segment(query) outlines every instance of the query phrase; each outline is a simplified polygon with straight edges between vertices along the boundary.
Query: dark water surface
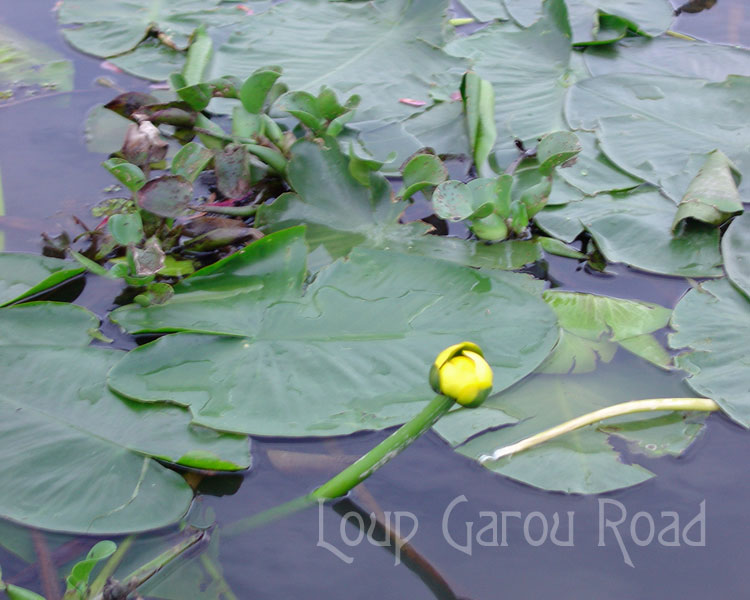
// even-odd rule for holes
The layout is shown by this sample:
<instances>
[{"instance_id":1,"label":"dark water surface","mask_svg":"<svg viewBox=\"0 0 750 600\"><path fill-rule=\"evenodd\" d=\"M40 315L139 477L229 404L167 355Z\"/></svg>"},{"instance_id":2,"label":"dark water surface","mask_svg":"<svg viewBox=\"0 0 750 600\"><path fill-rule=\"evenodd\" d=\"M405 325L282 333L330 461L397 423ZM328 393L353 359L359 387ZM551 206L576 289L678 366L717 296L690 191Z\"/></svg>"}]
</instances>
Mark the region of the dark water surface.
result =
<instances>
[{"instance_id":1,"label":"dark water surface","mask_svg":"<svg viewBox=\"0 0 750 600\"><path fill-rule=\"evenodd\" d=\"M575 496L544 492L498 476L455 453L435 435L430 433L367 481L365 493L355 494L352 500L367 513L373 499L385 511L402 511L402 534L416 528L411 544L461 597L484 600L506 598L609 599L750 598L750 570L746 567L750 523L747 514L750 498L747 458L750 454L750 434L715 414L701 436L682 457L653 459L631 456L658 476L637 487L601 496ZM359 456L387 435L383 432L360 434L337 440L255 441L255 468L245 477L223 477L204 483L193 513L213 510L222 529L212 541L227 582L238 598L418 599L443 598L422 564L396 565L393 552L366 542L348 546L360 533L351 522L343 524L340 515L355 507L347 502L306 510L245 534L231 536L231 523L309 491L333 474L330 470L279 468L270 462L282 451ZM0 108L0 160L7 217L0 218L6 250L38 252L40 232L74 231L69 215L75 214L92 223L89 210L113 179L99 165L105 156L88 152L82 135L85 116L91 108L112 98L118 92L94 83L97 77L108 76L124 89L145 89L143 81L101 70L100 61L74 52L58 36L51 0L1 1L0 22L50 45L76 64L76 93L44 97ZM689 286L685 280L647 275L614 264L611 276L591 274L570 260L548 257L547 276L562 288L654 301L672 307ZM719 0L711 10L678 18L675 30L720 42L750 45L750 7L745 0ZM681 531L698 513L705 506L705 545L665 545L656 538L644 544L649 514L658 532L672 521L663 512L678 513ZM105 316L117 291L117 283L89 281L76 301ZM38 574L17 556L0 548L3 578L41 590ZM467 542L466 522L473 522L474 534L489 522L485 511L498 517L498 545L456 549ZM190 578L199 568L197 557L172 579L172 592L159 597L199 598ZM24 555L26 533L0 522L0 542ZM133 559L174 539L174 530L140 537ZM570 541L568 513L572 515L572 545L557 545L548 538L538 546L544 521L551 526L556 512L562 523L556 539ZM627 356L618 356L614 367L632 375L634 395L638 393L639 372L652 368ZM619 542L613 530L600 528L600 515L612 519L626 511ZM684 395L693 395L675 374L666 388L684 387ZM48 534L51 547L70 539ZM688 540L699 541L698 525L688 532ZM447 508L463 494L466 499L446 515Z\"/></svg>"}]
</instances>

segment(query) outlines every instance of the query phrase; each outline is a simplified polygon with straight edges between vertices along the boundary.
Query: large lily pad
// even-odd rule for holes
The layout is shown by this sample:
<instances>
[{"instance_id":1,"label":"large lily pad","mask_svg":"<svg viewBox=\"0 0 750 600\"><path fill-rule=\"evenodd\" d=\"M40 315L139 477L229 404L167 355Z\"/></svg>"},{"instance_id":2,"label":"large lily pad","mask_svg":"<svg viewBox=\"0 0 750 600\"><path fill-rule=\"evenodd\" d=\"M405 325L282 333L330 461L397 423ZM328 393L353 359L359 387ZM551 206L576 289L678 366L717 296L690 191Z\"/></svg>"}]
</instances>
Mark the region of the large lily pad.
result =
<instances>
[{"instance_id":1,"label":"large lily pad","mask_svg":"<svg viewBox=\"0 0 750 600\"><path fill-rule=\"evenodd\" d=\"M430 103L430 93L438 84L445 85L448 80L456 90L465 62L443 53L449 0L418 1L398 0L376 0L372 2L329 2L325 0L296 0L275 5L267 11L243 22L242 27L217 49L211 72L216 76L232 75L244 78L260 66L279 63L283 68L283 81L292 89L317 93L324 85L343 95L359 94L362 99L355 118L361 120L389 118L401 119L413 114L416 109L398 101L405 97Z\"/></svg>"},{"instance_id":2,"label":"large lily pad","mask_svg":"<svg viewBox=\"0 0 750 600\"><path fill-rule=\"evenodd\" d=\"M107 371L126 353L120 351L89 347L90 333L98 324L98 318L79 306L54 303L31 303L0 310L0 376L4 383L0 396L0 437L3 455L9 458L0 465L0 516L35 527L83 533L113 534L158 528L176 521L186 512L193 494L183 478L150 457L207 469L237 469L249 466L248 442L244 437L221 434L191 425L188 412L175 406L139 404L114 395L104 382Z\"/></svg>"},{"instance_id":3,"label":"large lily pad","mask_svg":"<svg viewBox=\"0 0 750 600\"><path fill-rule=\"evenodd\" d=\"M566 117L572 127L596 131L603 152L617 165L628 172L662 188L673 201L678 202L705 161L705 154L718 148L728 156L743 174L750 172L750 150L746 142L750 134L750 77L731 76L719 84L700 79L628 73L599 76L579 82L567 96ZM747 176L739 188L741 194L746 193L750 186Z\"/></svg>"},{"instance_id":4,"label":"large lily pad","mask_svg":"<svg viewBox=\"0 0 750 600\"><path fill-rule=\"evenodd\" d=\"M624 462L608 443L608 433L613 432L631 442L633 450L649 455L680 454L695 438L702 426L704 415L690 416L686 419L675 413L662 413L654 415L636 415L609 421L570 433L519 454L486 464L489 469L536 487L569 493L594 494L635 485L651 478L653 474L642 466ZM458 447L457 451L471 458L475 458L567 420L612 404L642 398L665 397L681 397L689 395L679 378L653 368L645 368L640 360L623 355L623 359L607 365L601 363L596 371L583 375L538 375L501 394L490 397L483 406L498 409L521 421L516 425L488 431Z\"/></svg>"},{"instance_id":5,"label":"large lily pad","mask_svg":"<svg viewBox=\"0 0 750 600\"><path fill-rule=\"evenodd\" d=\"M750 371L746 346L750 330L750 301L726 279L705 283L686 294L676 306L672 319L672 327L677 331L670 336L670 344L674 349L687 348L687 352L677 358L677 365L691 374L687 381L688 385L700 394L713 399L733 419L745 427L750 427L750 392L748 386Z\"/></svg>"},{"instance_id":6,"label":"large lily pad","mask_svg":"<svg viewBox=\"0 0 750 600\"><path fill-rule=\"evenodd\" d=\"M301 286L305 271L304 230L298 228L269 235L218 267L200 271L175 287L175 297L163 305L146 308L127 306L112 312L112 319L129 331L196 331L167 336L130 352L110 373L110 386L121 394L146 402L166 401L189 407L196 423L223 430L275 436L333 435L368 429L379 429L406 421L434 396L427 382L427 369L442 348L468 338L480 344L495 372L495 389L502 390L529 373L546 357L557 339L556 317L540 298L541 285L522 275L497 271L479 271L443 261L391 252L358 249L320 272L306 290Z\"/></svg>"},{"instance_id":7,"label":"large lily pad","mask_svg":"<svg viewBox=\"0 0 750 600\"><path fill-rule=\"evenodd\" d=\"M456 238L449 238L426 235L431 228L423 223L400 224L398 219L409 204L403 201L393 202L390 184L383 176L373 173L369 187L358 182L349 172L349 158L342 154L335 142L331 141L324 147L312 141L299 141L293 147L288 168L288 179L297 194L285 194L270 205L263 205L257 213L256 222L272 232L302 223L307 226L307 240L313 250L309 266L313 270L349 253L354 246L363 246L433 257L472 266L506 269L514 269L542 258L537 243L526 241L515 241L491 245L480 244Z\"/></svg>"},{"instance_id":8,"label":"large lily pad","mask_svg":"<svg viewBox=\"0 0 750 600\"><path fill-rule=\"evenodd\" d=\"M600 26L600 12L619 17L630 28L644 35L655 36L662 34L669 28L673 18L673 8L667 0L566 0L570 20L574 43L587 43L597 39L597 30ZM528 27L542 16L542 0L504 0L507 10L511 17L522 26Z\"/></svg>"},{"instance_id":9,"label":"large lily pad","mask_svg":"<svg viewBox=\"0 0 750 600\"><path fill-rule=\"evenodd\" d=\"M676 235L672 234L671 228L677 207L652 188L618 195L605 194L560 206L549 207L535 216L536 223L549 234L569 243L585 230L590 233L605 258L611 262L621 262L645 271L669 275L692 277L717 277L722 275L719 247L719 233L717 228L700 223L689 223Z\"/></svg>"},{"instance_id":10,"label":"large lily pad","mask_svg":"<svg viewBox=\"0 0 750 600\"><path fill-rule=\"evenodd\" d=\"M58 285L82 273L85 269L74 263L58 259L29 254L15 253L0 253L0 306L4 306L45 291Z\"/></svg>"},{"instance_id":11,"label":"large lily pad","mask_svg":"<svg viewBox=\"0 0 750 600\"><path fill-rule=\"evenodd\" d=\"M509 163L517 152L512 141L517 138L530 143L548 132L568 129L562 114L564 100L568 87L575 82L575 74L570 65L571 43L569 30L562 0L551 0L546 3L546 15L527 29L522 29L510 22L493 24L470 36L456 40L447 45L446 51L457 56L467 57L473 62L473 68L479 76L491 82L495 92L495 120L498 127L497 150L501 153L498 157L499 163Z\"/></svg>"},{"instance_id":12,"label":"large lily pad","mask_svg":"<svg viewBox=\"0 0 750 600\"><path fill-rule=\"evenodd\" d=\"M591 47L584 54L585 64L593 76L604 75L612 73L633 73L695 77L713 81L723 81L730 75L739 75L750 76L750 52L746 49L672 37L664 36L653 39L639 37L627 38L615 45Z\"/></svg>"}]
</instances>

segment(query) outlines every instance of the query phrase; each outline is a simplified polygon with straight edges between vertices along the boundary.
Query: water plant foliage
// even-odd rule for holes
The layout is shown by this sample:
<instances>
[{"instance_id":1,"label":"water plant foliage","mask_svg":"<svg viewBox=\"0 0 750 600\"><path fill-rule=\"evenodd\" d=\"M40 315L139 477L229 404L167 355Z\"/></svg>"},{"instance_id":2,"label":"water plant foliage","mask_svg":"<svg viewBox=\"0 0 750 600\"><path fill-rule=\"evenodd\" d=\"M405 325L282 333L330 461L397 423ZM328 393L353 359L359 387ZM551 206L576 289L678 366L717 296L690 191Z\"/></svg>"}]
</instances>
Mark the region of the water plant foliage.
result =
<instances>
[{"instance_id":1,"label":"water plant foliage","mask_svg":"<svg viewBox=\"0 0 750 600\"><path fill-rule=\"evenodd\" d=\"M64 37L74 46L142 77L171 83L167 93L126 92L105 106L128 130L103 165L124 190L95 209L102 222L69 247L75 261L0 253L0 350L2 443L22 459L0 467L0 516L36 527L88 533L120 533L150 529L179 521L191 503L192 489L171 466L233 472L250 468L250 436L322 437L390 427L408 421L434 398L425 376L437 350L469 339L480 345L496 376L492 395L480 409L453 409L433 427L448 444L471 461L572 417L636 397L684 396L686 387L715 400L730 419L750 427L743 347L750 310L748 219L742 212L749 179L750 65L749 51L664 36L674 16L667 0L616 2L601 0L465 0L465 8L486 24L465 30L450 24L448 0L345 2L294 0L278 3L180 0L176 2L64 0L58 14ZM608 442L613 434L644 455L680 454L702 430L703 415L669 413L627 417L581 430L512 457L484 464L494 472L540 488L571 493L602 493L651 479L649 469L623 460ZM514 268L539 267L547 254L558 254L602 270L611 262L666 276L715 279L688 292L675 309L635 300L556 290ZM121 280L128 293L108 318L129 334L159 337L128 352L106 348L97 317L76 305L25 301L83 273ZM90 123L91 136L103 131L100 109ZM670 323L669 351L658 340ZM619 351L625 369L611 364ZM428 216L409 216L420 205Z\"/></svg>"}]
</instances>

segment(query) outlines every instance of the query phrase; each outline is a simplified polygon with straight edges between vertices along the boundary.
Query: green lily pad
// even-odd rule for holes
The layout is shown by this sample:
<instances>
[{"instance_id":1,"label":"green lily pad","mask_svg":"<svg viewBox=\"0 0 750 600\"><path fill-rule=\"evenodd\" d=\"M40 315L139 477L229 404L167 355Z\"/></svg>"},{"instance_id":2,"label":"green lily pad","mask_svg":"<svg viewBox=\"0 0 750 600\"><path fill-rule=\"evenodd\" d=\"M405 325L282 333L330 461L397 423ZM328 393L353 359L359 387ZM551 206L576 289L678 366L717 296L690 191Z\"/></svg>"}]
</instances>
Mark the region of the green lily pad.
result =
<instances>
[{"instance_id":1,"label":"green lily pad","mask_svg":"<svg viewBox=\"0 0 750 600\"><path fill-rule=\"evenodd\" d=\"M393 202L390 184L382 175L373 173L369 187L362 184L349 173L349 158L340 151L337 144L332 141L323 147L314 142L302 140L293 145L288 170L288 179L296 193L283 195L269 205L261 205L256 216L256 223L271 232L304 223L307 228L306 239L312 250L308 265L312 271L348 254L355 245L432 257L471 266L505 269L515 269L542 258L536 242L518 241L487 245L456 238L449 238L427 235L430 227L424 223L399 224L399 218L408 205L404 201Z\"/></svg>"},{"instance_id":2,"label":"green lily pad","mask_svg":"<svg viewBox=\"0 0 750 600\"><path fill-rule=\"evenodd\" d=\"M90 534L113 534L147 530L174 523L185 513L192 499L192 491L183 478L150 457L205 469L234 470L248 467L250 463L247 438L223 434L190 425L188 412L175 406L139 404L119 397L107 389L105 374L126 353L103 348L89 347L90 334L99 322L94 315L79 306L45 302L0 309L0 375L5 383L0 395L2 453L15 458L0 465L0 516L34 527Z\"/></svg>"},{"instance_id":3,"label":"green lily pad","mask_svg":"<svg viewBox=\"0 0 750 600\"><path fill-rule=\"evenodd\" d=\"M531 145L540 137L548 132L568 129L562 114L565 96L568 88L576 79L570 65L571 45L569 32L562 0L552 0L546 3L546 16L527 29L521 29L512 23L495 23L468 37L457 39L446 46L446 51L453 55L469 58L477 75L491 83L495 94L495 121L498 131L496 147L499 164L508 163L518 154L513 142L517 138Z\"/></svg>"},{"instance_id":4,"label":"green lily pad","mask_svg":"<svg viewBox=\"0 0 750 600\"><path fill-rule=\"evenodd\" d=\"M73 262L36 255L16 253L0 253L0 306L5 306L48 290L82 273L86 270Z\"/></svg>"},{"instance_id":5,"label":"green lily pad","mask_svg":"<svg viewBox=\"0 0 750 600\"><path fill-rule=\"evenodd\" d=\"M566 0L573 42L577 44L593 42L599 38L598 31L601 25L601 13L618 17L624 21L630 29L644 35L657 36L669 29L674 16L673 8L667 0ZM523 27L528 27L542 17L542 0L504 0L507 10L511 17Z\"/></svg>"},{"instance_id":6,"label":"green lily pad","mask_svg":"<svg viewBox=\"0 0 750 600\"><path fill-rule=\"evenodd\" d=\"M378 0L369 3L316 0L297 0L274 5L271 9L244 21L235 33L216 50L211 72L215 76L233 75L243 78L260 65L278 64L283 67L283 82L293 90L301 90L316 94L325 86L346 97L357 93L362 99L355 120L386 119L403 119L415 113L414 108L399 101L405 98L429 102L431 89L446 76L456 90L465 65L464 61L447 55L441 50L446 41L448 0L429 2L411 2L407 0Z\"/></svg>"},{"instance_id":7,"label":"green lily pad","mask_svg":"<svg viewBox=\"0 0 750 600\"><path fill-rule=\"evenodd\" d=\"M686 422L681 414L667 412L609 420L565 435L515 455L484 464L490 470L539 488L568 493L595 494L636 485L651 478L653 474L641 465L625 463L608 442L609 432L632 442L631 450L653 456L684 451L700 432L705 415L689 416ZM476 458L582 414L617 403L641 398L682 397L689 395L680 379L657 369L645 368L640 360L623 355L624 359L601 365L595 371L581 375L537 375L502 393L489 398L482 407L498 409L520 421L517 425L484 432L455 449L470 458Z\"/></svg>"},{"instance_id":8,"label":"green lily pad","mask_svg":"<svg viewBox=\"0 0 750 600\"><path fill-rule=\"evenodd\" d=\"M40 86L57 91L70 91L73 87L73 79L74 71L72 63L51 49L40 43L27 38L7 27L0 25L0 87L14 89L21 86Z\"/></svg>"},{"instance_id":9,"label":"green lily pad","mask_svg":"<svg viewBox=\"0 0 750 600\"><path fill-rule=\"evenodd\" d=\"M750 133L750 77L730 76L724 82L714 83L700 79L628 73L598 76L580 82L573 87L567 97L566 116L571 127L596 131L602 151L620 168L659 187L676 203L682 198L690 182L702 166L707 153L719 148L734 162L741 173L750 172L750 150L746 143ZM746 177L739 189L741 194L747 193L750 186Z\"/></svg>"},{"instance_id":10,"label":"green lily pad","mask_svg":"<svg viewBox=\"0 0 750 600\"><path fill-rule=\"evenodd\" d=\"M682 298L675 308L671 323L676 332L669 337L669 344L676 349L686 348L687 352L679 356L676 361L678 367L691 373L686 383L698 393L716 401L728 416L746 428L750 428L750 394L747 383L750 372L745 345L750 334L750 301L727 280L719 280L702 284L699 288L690 291Z\"/></svg>"},{"instance_id":11,"label":"green lily pad","mask_svg":"<svg viewBox=\"0 0 750 600\"><path fill-rule=\"evenodd\" d=\"M543 295L544 299L555 311L564 334L554 351L540 368L541 373L583 373L593 371L599 359L606 363L612 360L619 346L662 368L669 368L672 361L671 356L651 334L667 326L671 315L671 310L656 304L590 294L547 290Z\"/></svg>"},{"instance_id":12,"label":"green lily pad","mask_svg":"<svg viewBox=\"0 0 750 600\"><path fill-rule=\"evenodd\" d=\"M556 319L540 296L540 284L522 275L497 271L479 271L443 261L391 252L356 249L347 257L320 271L306 290L301 286L305 271L304 229L298 227L265 237L217 267L204 269L175 286L175 298L162 305L145 308L126 306L114 311L110 317L128 331L195 331L167 336L130 352L110 373L110 386L123 395L146 402L169 402L189 407L196 423L222 430L280 436L334 435L387 427L406 421L434 396L427 381L427 369L441 349L468 338L480 345L495 371L494 390L504 389L534 369L547 355L557 339Z\"/></svg>"},{"instance_id":13,"label":"green lily pad","mask_svg":"<svg viewBox=\"0 0 750 600\"><path fill-rule=\"evenodd\" d=\"M153 0L133 0L102 3L96 0L68 0L61 5L58 15L64 36L69 43L82 52L100 57L109 57L121 55L136 48L150 32L157 32L168 39L170 44L182 50L186 49L193 31L201 25L223 26L246 19L246 15L230 3L226 3L221 0L180 0L168 2Z\"/></svg>"},{"instance_id":14,"label":"green lily pad","mask_svg":"<svg viewBox=\"0 0 750 600\"><path fill-rule=\"evenodd\" d=\"M536 223L548 234L568 243L585 230L590 233L604 257L611 262L621 262L641 270L668 275L691 277L717 277L722 275L719 247L719 233L716 228L700 223L689 223L676 235L672 234L671 227L675 212L675 205L654 190L645 189L617 195L605 194L560 206L548 207L535 216Z\"/></svg>"},{"instance_id":15,"label":"green lily pad","mask_svg":"<svg viewBox=\"0 0 750 600\"><path fill-rule=\"evenodd\" d=\"M463 6L477 19L485 22L495 20L506 20L510 18L502 0L461 0L460 3Z\"/></svg>"},{"instance_id":16,"label":"green lily pad","mask_svg":"<svg viewBox=\"0 0 750 600\"><path fill-rule=\"evenodd\" d=\"M730 280L750 298L750 214L746 212L733 220L722 239L721 246L726 271Z\"/></svg>"},{"instance_id":17,"label":"green lily pad","mask_svg":"<svg viewBox=\"0 0 750 600\"><path fill-rule=\"evenodd\" d=\"M592 76L604 75L612 73L633 73L701 78L712 81L723 81L730 75L739 75L750 76L750 50L739 47L708 43L697 40L688 40L667 36L651 39L637 37L627 38L615 45L588 48L584 54L585 63Z\"/></svg>"}]
</instances>

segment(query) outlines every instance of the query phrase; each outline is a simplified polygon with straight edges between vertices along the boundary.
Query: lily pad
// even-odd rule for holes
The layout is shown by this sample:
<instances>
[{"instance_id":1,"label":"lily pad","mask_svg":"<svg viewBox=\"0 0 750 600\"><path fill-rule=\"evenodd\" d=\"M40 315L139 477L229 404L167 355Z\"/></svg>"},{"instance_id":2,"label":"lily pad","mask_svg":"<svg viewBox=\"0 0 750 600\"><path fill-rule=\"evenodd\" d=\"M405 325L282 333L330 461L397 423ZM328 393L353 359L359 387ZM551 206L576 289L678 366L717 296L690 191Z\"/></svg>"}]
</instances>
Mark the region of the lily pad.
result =
<instances>
[{"instance_id":1,"label":"lily pad","mask_svg":"<svg viewBox=\"0 0 750 600\"><path fill-rule=\"evenodd\" d=\"M510 18L504 4L503 0L461 0L460 3L463 6L477 19L485 22L495 20L506 20Z\"/></svg>"},{"instance_id":2,"label":"lily pad","mask_svg":"<svg viewBox=\"0 0 750 600\"><path fill-rule=\"evenodd\" d=\"M600 27L601 13L618 17L627 23L629 28L644 35L657 36L665 32L670 26L674 16L674 12L668 0L566 0L572 30L574 43L586 43L597 39L596 30ZM511 17L523 27L529 27L542 17L542 0L504 0L507 10Z\"/></svg>"},{"instance_id":3,"label":"lily pad","mask_svg":"<svg viewBox=\"0 0 750 600\"><path fill-rule=\"evenodd\" d=\"M0 26L0 86L8 87L12 89L22 86L44 87L58 91L72 91L74 70L71 62L44 45L25 37L5 26Z\"/></svg>"},{"instance_id":4,"label":"lily pad","mask_svg":"<svg viewBox=\"0 0 750 600\"><path fill-rule=\"evenodd\" d=\"M222 434L190 425L188 412L175 406L139 404L119 397L107 389L105 374L126 353L88 346L92 329L96 329L98 318L79 306L55 303L31 303L0 310L0 375L4 382L0 400L2 453L15 458L0 465L0 516L28 525L48 529L93 534L114 534L158 528L175 522L185 513L192 499L192 491L183 478L150 457L201 468L235 470L249 466L248 442L244 437Z\"/></svg>"},{"instance_id":5,"label":"lily pad","mask_svg":"<svg viewBox=\"0 0 750 600\"><path fill-rule=\"evenodd\" d=\"M608 442L608 434L613 431L633 443L632 449L644 454L658 456L667 452L678 454L690 445L701 430L704 416L690 417L688 424L676 413L658 413L654 415L632 415L627 418L608 421L570 433L515 455L484 465L493 471L536 487L568 493L589 494L601 493L638 484L651 478L653 474L641 465L625 463ZM666 397L681 397L689 395L681 379L656 369L645 368L640 360L623 355L624 359L600 365L596 371L581 375L537 375L502 393L489 398L482 407L496 408L521 421L516 425L488 431L458 447L457 451L471 458L476 458L572 418L609 405L641 398ZM668 439L670 443L654 444L654 438L663 441Z\"/></svg>"},{"instance_id":6,"label":"lily pad","mask_svg":"<svg viewBox=\"0 0 750 600\"><path fill-rule=\"evenodd\" d=\"M505 389L533 370L547 355L557 339L556 319L540 296L540 284L522 275L497 271L479 271L438 260L390 252L356 249L348 257L320 271L306 290L301 286L305 271L304 229L294 228L261 239L222 264L199 271L175 287L175 297L165 304L142 309L131 305L115 310L110 317L130 332L194 331L167 336L130 352L109 374L110 387L126 396L146 402L169 402L189 407L196 423L227 431L280 436L335 435L396 425L415 415L434 395L427 382L426 369L440 349L468 338L480 344L495 373L494 390Z\"/></svg>"},{"instance_id":7,"label":"lily pad","mask_svg":"<svg viewBox=\"0 0 750 600\"><path fill-rule=\"evenodd\" d=\"M699 288L690 291L682 298L675 308L671 323L676 332L670 336L669 343L675 349L687 348L687 352L677 357L676 365L692 375L686 380L688 385L701 395L711 398L718 403L727 415L746 428L750 428L750 394L747 383L750 376L746 346L750 328L750 301L726 279L702 284Z\"/></svg>"},{"instance_id":8,"label":"lily pad","mask_svg":"<svg viewBox=\"0 0 750 600\"><path fill-rule=\"evenodd\" d=\"M733 220L722 239L721 247L725 265L725 269L730 280L750 298L750 213L744 213Z\"/></svg>"},{"instance_id":9,"label":"lily pad","mask_svg":"<svg viewBox=\"0 0 750 600\"><path fill-rule=\"evenodd\" d=\"M110 2L101 2L97 0L66 0L61 6L58 14L64 37L69 43L82 52L100 57L109 57L121 55L134 49L152 32L160 34L170 45L182 50L186 49L193 31L201 25L221 26L237 22L246 18L245 14L230 3L219 0L183 0L168 2L149 0L134 0Z\"/></svg>"},{"instance_id":10,"label":"lily pad","mask_svg":"<svg viewBox=\"0 0 750 600\"><path fill-rule=\"evenodd\" d=\"M535 140L548 132L568 129L562 114L563 104L568 87L574 83L575 76L570 64L571 47L570 36L562 0L551 0L545 4L547 12L545 16L527 29L521 29L513 23L495 23L468 37L457 39L446 46L446 51L452 55L470 58L477 75L491 83L495 93L495 120L498 130L496 150L503 153L497 157L500 164L509 163L517 154L514 144L516 137L532 145Z\"/></svg>"},{"instance_id":11,"label":"lily pad","mask_svg":"<svg viewBox=\"0 0 750 600\"><path fill-rule=\"evenodd\" d=\"M670 355L651 334L668 325L671 314L669 309L656 304L590 294L547 290L543 297L556 313L564 333L554 351L541 367L541 373L583 373L593 371L599 359L605 362L610 362L619 346L662 368L669 368L672 360Z\"/></svg>"},{"instance_id":12,"label":"lily pad","mask_svg":"<svg viewBox=\"0 0 750 600\"><path fill-rule=\"evenodd\" d=\"M676 203L682 198L690 182L700 169L708 153L718 148L734 162L741 173L750 172L750 150L746 142L750 134L750 77L730 76L720 84L692 78L627 73L598 76L580 82L573 87L567 97L566 116L571 127L596 131L602 151L620 168L659 187ZM750 186L746 177L739 189L741 194L746 194Z\"/></svg>"},{"instance_id":13,"label":"lily pad","mask_svg":"<svg viewBox=\"0 0 750 600\"><path fill-rule=\"evenodd\" d=\"M750 50L734 46L729 46L665 36L652 39L634 37L625 39L615 45L588 48L584 54L585 63L592 76L604 75L612 73L633 73L695 77L713 81L723 81L730 75L739 75L750 76Z\"/></svg>"},{"instance_id":14,"label":"lily pad","mask_svg":"<svg viewBox=\"0 0 750 600\"><path fill-rule=\"evenodd\" d=\"M348 171L349 158L340 151L334 140L322 147L314 142L302 140L296 143L292 149L288 170L288 180L297 193L281 195L273 204L260 206L255 222L271 232L303 223L307 228L306 238L312 250L309 267L313 270L349 253L354 246L362 246L432 257L471 266L505 269L515 269L541 258L541 253L536 242L516 241L490 245L478 244L467 240L426 235L431 228L424 223L400 224L399 219L408 204L402 201L393 202L390 184L382 175L373 173L369 187L360 183Z\"/></svg>"},{"instance_id":15,"label":"lily pad","mask_svg":"<svg viewBox=\"0 0 750 600\"><path fill-rule=\"evenodd\" d=\"M75 263L54 258L28 254L14 253L0 253L0 306L5 306L12 303L17 302L50 289L84 272L84 268Z\"/></svg>"},{"instance_id":16,"label":"lily pad","mask_svg":"<svg viewBox=\"0 0 750 600\"><path fill-rule=\"evenodd\" d=\"M244 78L261 65L277 64L283 66L283 82L291 88L317 94L323 85L344 96L358 94L362 99L355 120L385 119L402 119L414 114L416 109L398 101L405 97L429 102L431 89L447 76L456 90L465 65L464 61L445 54L442 50L446 40L448 0L436 0L432 2L413 2L406 0L377 0L373 2L329 2L325 0L297 0L274 5L271 9L244 21L239 29L216 52L211 72L215 76L233 75Z\"/></svg>"},{"instance_id":17,"label":"lily pad","mask_svg":"<svg viewBox=\"0 0 750 600\"><path fill-rule=\"evenodd\" d=\"M676 206L653 189L645 189L617 195L605 194L560 206L548 207L534 217L536 222L547 234L569 243L585 230L590 233L604 257L611 262L621 262L641 270L668 275L691 277L717 277L722 275L719 247L719 233L716 228L700 223L689 223L676 235L672 234L671 228Z\"/></svg>"}]
</instances>

